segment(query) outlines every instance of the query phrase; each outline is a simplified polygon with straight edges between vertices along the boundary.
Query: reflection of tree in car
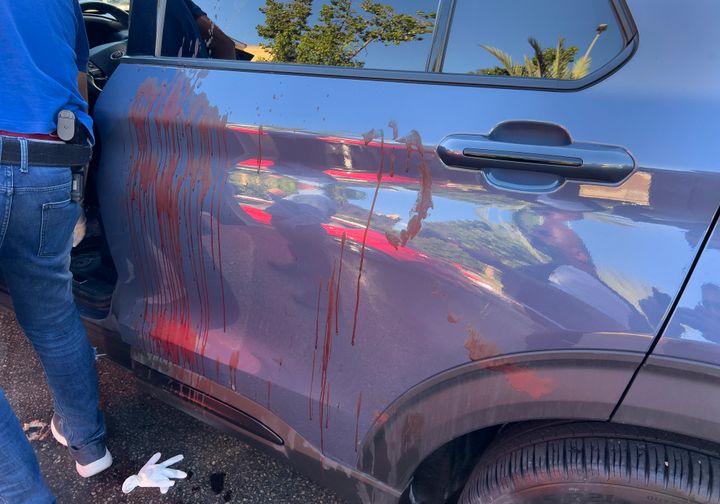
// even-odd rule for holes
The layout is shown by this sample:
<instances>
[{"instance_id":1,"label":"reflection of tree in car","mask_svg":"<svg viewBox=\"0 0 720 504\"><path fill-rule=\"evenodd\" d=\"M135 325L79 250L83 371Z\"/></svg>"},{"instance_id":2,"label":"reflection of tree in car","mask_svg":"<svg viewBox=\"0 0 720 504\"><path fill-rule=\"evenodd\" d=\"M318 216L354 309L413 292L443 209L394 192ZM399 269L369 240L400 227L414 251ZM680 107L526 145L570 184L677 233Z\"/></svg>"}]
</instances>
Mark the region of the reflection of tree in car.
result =
<instances>
[{"instance_id":1,"label":"reflection of tree in car","mask_svg":"<svg viewBox=\"0 0 720 504\"><path fill-rule=\"evenodd\" d=\"M265 23L257 26L258 34L269 42L261 45L270 52L274 61L341 66L363 67L365 63L357 59L358 55L372 43L378 42L388 45L417 40L422 40L422 36L433 31L435 12L418 11L414 14L397 13L391 5L365 0L360 5L361 13L354 9L351 0L334 0L321 6L316 24L311 25L310 20L313 9L313 0L294 0L290 2L275 0L266 0L266 5L260 9L265 16Z\"/></svg>"},{"instance_id":2,"label":"reflection of tree in car","mask_svg":"<svg viewBox=\"0 0 720 504\"><path fill-rule=\"evenodd\" d=\"M533 50L533 57L523 56L523 64L515 62L511 56L498 48L486 45L479 46L497 58L501 65L490 68L481 69L471 73L483 75L496 75L503 76L560 79L566 80L579 79L589 74L592 62L591 53L601 34L607 30L607 24L599 24L596 30L596 34L584 54L576 60L575 58L579 50L577 46L565 47L565 41L564 37L559 37L556 47L543 49L540 43L533 37L528 37L528 42Z\"/></svg>"}]
</instances>

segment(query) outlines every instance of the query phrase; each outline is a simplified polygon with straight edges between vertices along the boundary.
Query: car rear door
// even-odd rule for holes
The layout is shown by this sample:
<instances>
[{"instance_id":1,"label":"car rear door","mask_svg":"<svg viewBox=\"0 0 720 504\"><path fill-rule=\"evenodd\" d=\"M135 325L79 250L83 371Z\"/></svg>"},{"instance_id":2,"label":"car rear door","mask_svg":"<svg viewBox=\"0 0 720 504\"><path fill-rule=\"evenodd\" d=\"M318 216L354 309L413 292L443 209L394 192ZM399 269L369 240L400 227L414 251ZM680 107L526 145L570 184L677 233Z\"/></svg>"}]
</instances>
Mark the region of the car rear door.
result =
<instances>
[{"instance_id":1,"label":"car rear door","mask_svg":"<svg viewBox=\"0 0 720 504\"><path fill-rule=\"evenodd\" d=\"M225 33L247 44L239 47L261 62L141 56L129 57L111 78L95 108L103 149L98 183L105 227L119 277L112 305L125 339L135 347L135 358L154 368L183 370L186 381L210 380L216 393L247 398L258 417L278 433L287 426L321 454L349 466L386 467L374 475L400 488L402 477L392 472L404 455L416 458L445 436L472 428L464 404L474 401L497 404L495 421L510 421L511 405L548 419L563 409L576 417L607 419L653 340L694 259L718 206L720 180L712 150L716 134L718 76L714 49L686 36L720 15L715 3L644 0L587 2L470 1L381 2L403 18L365 2L258 2L198 2ZM441 373L485 363L497 377L492 390L478 389L457 404L397 427L405 433L372 463L362 462L363 442L390 420L384 412L410 389ZM590 367L534 367L532 355L570 355L594 361ZM418 432L432 427L425 447L412 454Z\"/></svg>"}]
</instances>

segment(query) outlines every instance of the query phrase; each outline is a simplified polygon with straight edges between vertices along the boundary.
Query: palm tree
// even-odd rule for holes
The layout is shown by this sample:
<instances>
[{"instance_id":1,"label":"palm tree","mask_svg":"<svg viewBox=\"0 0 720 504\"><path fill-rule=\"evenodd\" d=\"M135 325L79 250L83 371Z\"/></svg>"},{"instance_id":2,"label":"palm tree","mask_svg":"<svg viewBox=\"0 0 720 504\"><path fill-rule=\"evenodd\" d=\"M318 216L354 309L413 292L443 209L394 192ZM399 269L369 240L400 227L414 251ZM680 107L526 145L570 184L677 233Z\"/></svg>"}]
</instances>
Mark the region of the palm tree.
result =
<instances>
[{"instance_id":1,"label":"palm tree","mask_svg":"<svg viewBox=\"0 0 720 504\"><path fill-rule=\"evenodd\" d=\"M533 58L523 55L523 64L516 64L510 55L495 47L484 45L480 46L494 56L500 62L501 66L476 72L495 75L505 75L517 77L527 77L557 79L579 79L589 74L592 62L591 53L601 34L607 30L607 24L600 24L596 29L596 34L592 41L583 55L575 61L575 56L579 49L575 46L566 48L564 37L559 37L555 48L543 49L537 39L531 37L527 40L533 50Z\"/></svg>"}]
</instances>

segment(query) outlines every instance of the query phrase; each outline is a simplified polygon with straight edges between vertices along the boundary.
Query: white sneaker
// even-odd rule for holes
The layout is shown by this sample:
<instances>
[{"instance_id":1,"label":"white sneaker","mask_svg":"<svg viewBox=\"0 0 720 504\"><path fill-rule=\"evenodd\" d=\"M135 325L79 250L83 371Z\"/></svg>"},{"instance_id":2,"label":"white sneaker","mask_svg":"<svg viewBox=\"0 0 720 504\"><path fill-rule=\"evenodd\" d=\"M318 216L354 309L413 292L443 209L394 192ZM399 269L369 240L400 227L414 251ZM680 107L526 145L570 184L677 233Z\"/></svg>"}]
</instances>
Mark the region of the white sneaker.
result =
<instances>
[{"instance_id":1,"label":"white sneaker","mask_svg":"<svg viewBox=\"0 0 720 504\"><path fill-rule=\"evenodd\" d=\"M82 465L78 462L76 462L76 469L81 477L86 478L93 476L105 470L111 466L113 462L112 456L106 447L104 456L96 460L85 465ZM54 438L57 442L66 447L68 446L67 440L62 433L62 427L60 418L53 414L51 421L51 431Z\"/></svg>"}]
</instances>

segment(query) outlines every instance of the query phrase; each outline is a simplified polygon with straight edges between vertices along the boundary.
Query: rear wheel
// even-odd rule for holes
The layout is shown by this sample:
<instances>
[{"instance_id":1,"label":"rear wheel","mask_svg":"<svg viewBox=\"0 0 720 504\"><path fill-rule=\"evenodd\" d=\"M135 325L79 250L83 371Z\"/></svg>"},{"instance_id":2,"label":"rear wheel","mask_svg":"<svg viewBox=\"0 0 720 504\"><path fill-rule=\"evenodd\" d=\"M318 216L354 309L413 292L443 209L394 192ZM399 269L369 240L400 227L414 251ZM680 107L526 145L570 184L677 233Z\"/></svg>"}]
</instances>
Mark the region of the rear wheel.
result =
<instances>
[{"instance_id":1,"label":"rear wheel","mask_svg":"<svg viewBox=\"0 0 720 504\"><path fill-rule=\"evenodd\" d=\"M670 504L694 502L720 503L720 447L714 444L658 431L596 422L585 422L539 426L500 433L499 437L483 456L471 475L459 500L459 504L568 504L603 503L622 504L649 503Z\"/></svg>"}]
</instances>

